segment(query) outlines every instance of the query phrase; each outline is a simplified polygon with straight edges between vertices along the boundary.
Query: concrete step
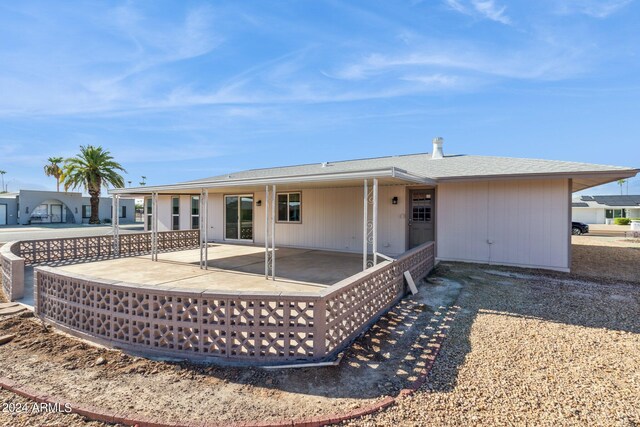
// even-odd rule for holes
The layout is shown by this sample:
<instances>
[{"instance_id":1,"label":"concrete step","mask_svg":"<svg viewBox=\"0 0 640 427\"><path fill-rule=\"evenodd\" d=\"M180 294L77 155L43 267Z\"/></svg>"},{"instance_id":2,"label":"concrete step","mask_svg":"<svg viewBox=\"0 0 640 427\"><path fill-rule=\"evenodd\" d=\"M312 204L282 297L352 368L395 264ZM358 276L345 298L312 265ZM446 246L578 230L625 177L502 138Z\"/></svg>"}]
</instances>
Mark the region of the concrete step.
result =
<instances>
[{"instance_id":1,"label":"concrete step","mask_svg":"<svg viewBox=\"0 0 640 427\"><path fill-rule=\"evenodd\" d=\"M11 302L7 303L0 303L0 310L6 308L14 307L19 305L19 304L14 302Z\"/></svg>"},{"instance_id":2,"label":"concrete step","mask_svg":"<svg viewBox=\"0 0 640 427\"><path fill-rule=\"evenodd\" d=\"M0 308L0 317L5 316L16 314L27 310L26 308L17 304L13 305L15 306L12 306L4 308Z\"/></svg>"}]
</instances>

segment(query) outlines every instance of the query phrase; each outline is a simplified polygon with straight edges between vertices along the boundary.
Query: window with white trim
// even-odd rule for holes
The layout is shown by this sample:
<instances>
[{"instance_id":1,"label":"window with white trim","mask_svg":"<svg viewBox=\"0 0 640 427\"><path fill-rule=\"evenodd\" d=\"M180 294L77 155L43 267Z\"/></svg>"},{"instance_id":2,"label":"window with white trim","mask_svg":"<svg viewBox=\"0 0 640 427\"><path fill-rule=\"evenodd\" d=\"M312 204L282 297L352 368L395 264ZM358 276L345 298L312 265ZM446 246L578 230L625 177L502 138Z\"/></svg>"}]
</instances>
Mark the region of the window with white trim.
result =
<instances>
[{"instance_id":1,"label":"window with white trim","mask_svg":"<svg viewBox=\"0 0 640 427\"><path fill-rule=\"evenodd\" d=\"M301 223L301 192L293 192L291 193L277 193L277 222Z\"/></svg>"},{"instance_id":2,"label":"window with white trim","mask_svg":"<svg viewBox=\"0 0 640 427\"><path fill-rule=\"evenodd\" d=\"M200 200L199 196L192 196L191 199L191 229L199 229L199 210Z\"/></svg>"},{"instance_id":3,"label":"window with white trim","mask_svg":"<svg viewBox=\"0 0 640 427\"><path fill-rule=\"evenodd\" d=\"M152 198L147 198L145 199L146 209L147 227L147 231L151 231L152 227Z\"/></svg>"},{"instance_id":4,"label":"window with white trim","mask_svg":"<svg viewBox=\"0 0 640 427\"><path fill-rule=\"evenodd\" d=\"M172 230L179 230L180 228L180 198L177 196L173 197L172 198Z\"/></svg>"}]
</instances>

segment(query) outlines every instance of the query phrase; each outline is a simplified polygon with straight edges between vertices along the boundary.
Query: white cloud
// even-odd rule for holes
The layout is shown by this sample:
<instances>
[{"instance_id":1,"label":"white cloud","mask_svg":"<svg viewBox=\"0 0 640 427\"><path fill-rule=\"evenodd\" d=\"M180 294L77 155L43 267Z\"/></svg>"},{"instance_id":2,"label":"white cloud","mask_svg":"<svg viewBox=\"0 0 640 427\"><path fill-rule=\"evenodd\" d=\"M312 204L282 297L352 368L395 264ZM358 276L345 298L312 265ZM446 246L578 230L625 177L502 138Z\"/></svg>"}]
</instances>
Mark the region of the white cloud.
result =
<instances>
[{"instance_id":1,"label":"white cloud","mask_svg":"<svg viewBox=\"0 0 640 427\"><path fill-rule=\"evenodd\" d=\"M510 25L511 21L509 17L505 15L506 6L501 7L495 4L494 0L471 0L471 2L477 12L489 19L506 25Z\"/></svg>"},{"instance_id":2,"label":"white cloud","mask_svg":"<svg viewBox=\"0 0 640 427\"><path fill-rule=\"evenodd\" d=\"M470 11L458 0L445 0L445 2L447 6L456 11L462 13L469 14Z\"/></svg>"},{"instance_id":3,"label":"white cloud","mask_svg":"<svg viewBox=\"0 0 640 427\"><path fill-rule=\"evenodd\" d=\"M420 74L416 75L408 75L401 78L403 80L412 82L416 82L432 88L449 87L454 87L460 83L460 78L457 76L446 75L440 74Z\"/></svg>"},{"instance_id":4,"label":"white cloud","mask_svg":"<svg viewBox=\"0 0 640 427\"><path fill-rule=\"evenodd\" d=\"M555 3L557 13L566 15L578 13L597 18L605 18L615 13L633 2L633 0L562 0Z\"/></svg>"},{"instance_id":5,"label":"white cloud","mask_svg":"<svg viewBox=\"0 0 640 427\"><path fill-rule=\"evenodd\" d=\"M334 77L349 80L366 80L385 74L401 72L405 74L413 73L457 75L460 73L529 80L556 80L582 72L582 63L576 59L582 54L578 48L559 45L553 46L548 44L500 52L481 50L467 44L448 43L440 41L424 42L425 47L415 49L411 52L398 55L372 54L357 62L346 65L332 73Z\"/></svg>"},{"instance_id":6,"label":"white cloud","mask_svg":"<svg viewBox=\"0 0 640 427\"><path fill-rule=\"evenodd\" d=\"M32 11L43 15L33 19L45 22L31 28L27 36L16 30L13 36L24 39L25 47L22 51L8 50L0 51L0 62L7 64L0 72L0 93L6 94L0 100L0 116L43 115L59 115L124 110L143 107L165 87L169 85L172 77L167 65L199 57L213 51L224 41L213 28L214 18L212 10L207 7L187 9L182 17L174 17L169 21L148 16L136 9L134 4L112 9L93 10L85 24L91 27L90 31L78 24L61 29L62 16L57 23L46 19L46 11ZM49 42L50 34L56 34L55 44Z\"/></svg>"},{"instance_id":7,"label":"white cloud","mask_svg":"<svg viewBox=\"0 0 640 427\"><path fill-rule=\"evenodd\" d=\"M471 16L477 16L507 25L511 25L511 19L506 14L506 6L498 6L494 0L468 0L468 2L464 2L463 0L444 0L445 4L452 10Z\"/></svg>"}]
</instances>

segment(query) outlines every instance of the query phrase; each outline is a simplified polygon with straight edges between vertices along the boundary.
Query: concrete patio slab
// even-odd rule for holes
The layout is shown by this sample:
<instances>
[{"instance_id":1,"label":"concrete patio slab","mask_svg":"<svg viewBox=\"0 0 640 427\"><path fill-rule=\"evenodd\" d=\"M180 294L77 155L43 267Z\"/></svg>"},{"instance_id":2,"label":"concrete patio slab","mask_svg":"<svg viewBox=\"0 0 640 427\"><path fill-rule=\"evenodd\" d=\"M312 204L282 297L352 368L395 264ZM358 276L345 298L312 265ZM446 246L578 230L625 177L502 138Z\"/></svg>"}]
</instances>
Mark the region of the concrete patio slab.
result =
<instances>
[{"instance_id":1,"label":"concrete patio slab","mask_svg":"<svg viewBox=\"0 0 640 427\"><path fill-rule=\"evenodd\" d=\"M264 280L264 248L255 246L222 244L210 244L208 251L209 255L208 270L199 269L200 249L161 253L157 262L152 261L149 255L63 265L55 267L63 271L104 279L166 288L211 291L258 291L319 292L323 289L361 271L362 267L361 255L326 251L286 248L277 248L276 253L276 281Z\"/></svg>"}]
</instances>

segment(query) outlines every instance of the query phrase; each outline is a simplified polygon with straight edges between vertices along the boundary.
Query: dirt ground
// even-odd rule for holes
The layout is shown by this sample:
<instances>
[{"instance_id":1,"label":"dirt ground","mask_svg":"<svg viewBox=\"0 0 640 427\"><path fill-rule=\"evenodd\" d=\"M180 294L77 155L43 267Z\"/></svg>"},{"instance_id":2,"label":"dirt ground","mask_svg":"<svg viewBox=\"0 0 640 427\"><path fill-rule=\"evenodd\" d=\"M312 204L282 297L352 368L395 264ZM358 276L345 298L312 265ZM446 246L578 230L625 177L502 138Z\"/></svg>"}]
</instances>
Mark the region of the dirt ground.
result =
<instances>
[{"instance_id":1,"label":"dirt ground","mask_svg":"<svg viewBox=\"0 0 640 427\"><path fill-rule=\"evenodd\" d=\"M105 427L114 425L92 421L88 421L79 415L54 412L44 412L34 406L34 402L28 399L19 396L5 390L0 389L0 405L11 405L21 409L11 414L7 411L0 414L0 425L10 427L25 427L36 426L59 427Z\"/></svg>"},{"instance_id":2,"label":"dirt ground","mask_svg":"<svg viewBox=\"0 0 640 427\"><path fill-rule=\"evenodd\" d=\"M445 314L438 308L450 304L460 292L460 285L450 281L432 279L420 283L420 294L402 301L348 350L339 366L318 368L268 370L247 368L219 367L155 361L129 356L121 352L93 347L79 340L43 328L40 322L32 318L14 317L0 321L0 331L18 335L13 341L0 347L0 372L13 380L27 384L38 391L69 400L111 410L123 409L142 416L156 417L168 422L187 422L214 421L218 422L265 421L283 418L302 419L313 416L342 413L371 404L389 395L396 395L416 379L428 353L428 343ZM96 363L101 356L106 363Z\"/></svg>"},{"instance_id":3,"label":"dirt ground","mask_svg":"<svg viewBox=\"0 0 640 427\"><path fill-rule=\"evenodd\" d=\"M425 385L420 391L383 412L346 423L350 426L458 426L471 425L491 426L512 425L639 426L640 420L640 285L601 280L592 282L573 280L562 275L549 275L538 273L511 273L505 269L450 264L440 266L446 276L464 283L464 289L458 301L461 308Z\"/></svg>"},{"instance_id":4,"label":"dirt ground","mask_svg":"<svg viewBox=\"0 0 640 427\"><path fill-rule=\"evenodd\" d=\"M32 388L67 399L107 409L124 408L141 415L155 415L167 421L265 421L286 416L296 419L310 416L339 413L370 404L399 390L415 379L429 350L427 343L442 320L442 314L457 298L458 314L426 384L420 391L383 412L346 423L351 426L494 425L640 425L640 273L640 244L615 237L574 236L573 275L464 264L441 264L429 281L420 284L420 295L404 300L353 345L338 367L267 371L247 368L224 368L151 361L92 346L44 328L32 318L17 317L0 320L0 335L17 332L18 338L0 348L0 374L29 384ZM86 425L80 416L64 414L13 414L0 412L0 425ZM27 401L5 391L0 391L0 402ZM101 356L107 363L95 365Z\"/></svg>"}]
</instances>

